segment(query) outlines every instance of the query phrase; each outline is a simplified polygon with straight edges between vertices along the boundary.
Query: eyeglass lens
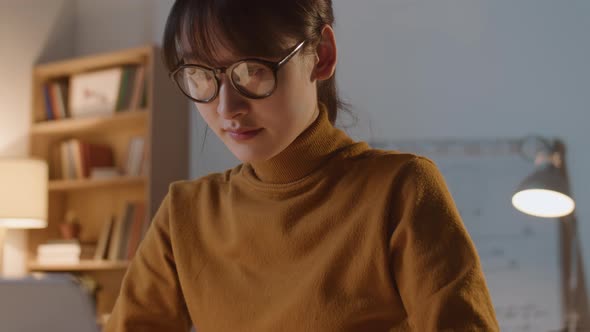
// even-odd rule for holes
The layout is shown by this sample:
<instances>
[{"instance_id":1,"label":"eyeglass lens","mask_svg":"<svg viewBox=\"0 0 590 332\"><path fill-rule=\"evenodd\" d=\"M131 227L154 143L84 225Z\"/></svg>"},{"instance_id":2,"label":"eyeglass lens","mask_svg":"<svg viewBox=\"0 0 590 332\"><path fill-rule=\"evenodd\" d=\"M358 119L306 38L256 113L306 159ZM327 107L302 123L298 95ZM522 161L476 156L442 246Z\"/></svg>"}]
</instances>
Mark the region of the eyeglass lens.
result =
<instances>
[{"instance_id":1,"label":"eyeglass lens","mask_svg":"<svg viewBox=\"0 0 590 332\"><path fill-rule=\"evenodd\" d=\"M243 61L231 67L229 74L233 84L240 92L248 97L264 97L271 93L275 86L275 77L272 69L261 63L250 61ZM198 67L185 67L178 71L175 78L184 92L196 100L201 101L206 101L214 97L217 92L217 82L215 78L215 73L211 70Z\"/></svg>"}]
</instances>

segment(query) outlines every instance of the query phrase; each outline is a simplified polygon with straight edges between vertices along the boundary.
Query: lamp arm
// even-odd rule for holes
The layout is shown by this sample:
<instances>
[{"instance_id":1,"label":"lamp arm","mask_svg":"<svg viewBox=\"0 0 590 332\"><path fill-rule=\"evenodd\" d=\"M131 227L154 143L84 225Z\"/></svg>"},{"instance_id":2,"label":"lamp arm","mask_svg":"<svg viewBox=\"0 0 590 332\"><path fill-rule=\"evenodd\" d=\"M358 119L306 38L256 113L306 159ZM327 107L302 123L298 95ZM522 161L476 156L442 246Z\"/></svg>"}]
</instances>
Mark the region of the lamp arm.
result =
<instances>
[{"instance_id":1,"label":"lamp arm","mask_svg":"<svg viewBox=\"0 0 590 332\"><path fill-rule=\"evenodd\" d=\"M532 141L542 146L541 151L548 155L548 156L555 152L555 146L552 142L545 138L541 136L537 135L529 135L520 140L519 145L519 154L525 159L535 163L536 163L539 150L538 148L535 152L535 155L531 157L531 156L526 154L524 147L527 143Z\"/></svg>"}]
</instances>

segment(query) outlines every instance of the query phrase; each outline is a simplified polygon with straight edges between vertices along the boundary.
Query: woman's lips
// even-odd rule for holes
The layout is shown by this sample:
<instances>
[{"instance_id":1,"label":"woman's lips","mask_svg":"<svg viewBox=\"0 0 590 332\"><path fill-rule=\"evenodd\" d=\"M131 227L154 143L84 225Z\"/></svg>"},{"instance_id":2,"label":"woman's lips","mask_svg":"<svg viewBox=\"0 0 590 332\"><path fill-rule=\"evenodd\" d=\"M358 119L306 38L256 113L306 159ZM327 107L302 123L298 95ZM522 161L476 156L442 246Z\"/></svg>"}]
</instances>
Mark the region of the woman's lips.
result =
<instances>
[{"instance_id":1,"label":"woman's lips","mask_svg":"<svg viewBox=\"0 0 590 332\"><path fill-rule=\"evenodd\" d=\"M228 133L233 139L237 140L242 141L254 138L256 136L264 129L261 128L259 129L243 131L228 131Z\"/></svg>"}]
</instances>

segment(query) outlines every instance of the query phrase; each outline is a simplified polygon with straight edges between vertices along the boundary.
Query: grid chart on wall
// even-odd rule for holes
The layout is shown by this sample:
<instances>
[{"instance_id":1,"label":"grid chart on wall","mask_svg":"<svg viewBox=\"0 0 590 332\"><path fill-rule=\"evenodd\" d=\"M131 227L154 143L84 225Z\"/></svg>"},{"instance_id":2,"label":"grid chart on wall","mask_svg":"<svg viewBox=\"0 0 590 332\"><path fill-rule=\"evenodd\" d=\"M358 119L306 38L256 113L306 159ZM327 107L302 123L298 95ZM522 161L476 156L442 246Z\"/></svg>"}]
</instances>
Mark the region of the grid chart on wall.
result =
<instances>
[{"instance_id":1,"label":"grid chart on wall","mask_svg":"<svg viewBox=\"0 0 590 332\"><path fill-rule=\"evenodd\" d=\"M562 323L560 282L558 223L553 219L543 219L525 215L512 207L511 197L518 184L533 170L534 165L519 154L518 140L464 140L405 141L375 142L369 144L376 148L414 153L428 157L434 161L443 175L462 217L464 223L478 251L501 329L508 332L549 331L558 330Z\"/></svg>"}]
</instances>

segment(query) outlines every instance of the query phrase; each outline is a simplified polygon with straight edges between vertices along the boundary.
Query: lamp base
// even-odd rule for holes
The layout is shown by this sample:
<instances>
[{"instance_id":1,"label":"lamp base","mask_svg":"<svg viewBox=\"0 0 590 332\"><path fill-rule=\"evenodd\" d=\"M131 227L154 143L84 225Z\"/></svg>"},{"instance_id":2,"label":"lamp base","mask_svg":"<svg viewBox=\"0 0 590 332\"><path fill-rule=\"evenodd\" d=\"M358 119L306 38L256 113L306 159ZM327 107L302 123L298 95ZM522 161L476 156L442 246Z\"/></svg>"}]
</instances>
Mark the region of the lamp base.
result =
<instances>
[{"instance_id":1,"label":"lamp base","mask_svg":"<svg viewBox=\"0 0 590 332\"><path fill-rule=\"evenodd\" d=\"M28 271L27 262L27 231L20 229L4 229L0 237L0 276L4 278L18 278L26 276Z\"/></svg>"}]
</instances>

